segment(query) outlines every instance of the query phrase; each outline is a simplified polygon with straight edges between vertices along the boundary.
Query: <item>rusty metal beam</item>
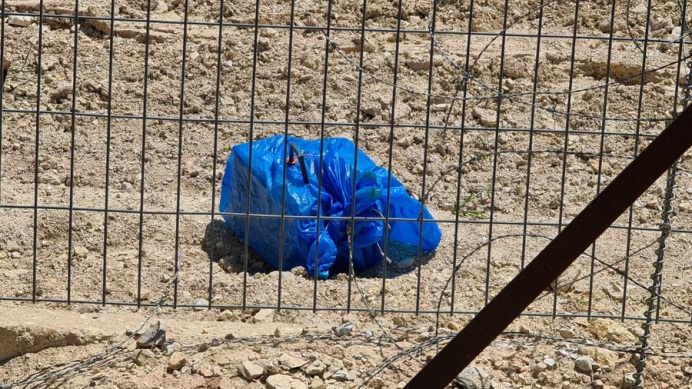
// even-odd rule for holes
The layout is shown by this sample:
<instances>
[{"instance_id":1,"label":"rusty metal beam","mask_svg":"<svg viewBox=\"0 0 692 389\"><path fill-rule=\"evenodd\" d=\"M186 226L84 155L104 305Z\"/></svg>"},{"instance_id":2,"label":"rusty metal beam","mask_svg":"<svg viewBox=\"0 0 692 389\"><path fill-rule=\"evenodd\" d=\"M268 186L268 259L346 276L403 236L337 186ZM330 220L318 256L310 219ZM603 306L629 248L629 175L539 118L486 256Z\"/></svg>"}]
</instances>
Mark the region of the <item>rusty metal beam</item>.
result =
<instances>
[{"instance_id":1,"label":"rusty metal beam","mask_svg":"<svg viewBox=\"0 0 692 389\"><path fill-rule=\"evenodd\" d=\"M444 388L466 367L547 287L580 255L648 188L692 145L692 109L688 108L647 147L553 240L483 309L407 384L404 388Z\"/></svg>"},{"instance_id":2,"label":"rusty metal beam","mask_svg":"<svg viewBox=\"0 0 692 389\"><path fill-rule=\"evenodd\" d=\"M6 59L3 60L2 69L2 78L0 78L0 86L4 86L5 81L9 70L10 62Z\"/></svg>"}]
</instances>

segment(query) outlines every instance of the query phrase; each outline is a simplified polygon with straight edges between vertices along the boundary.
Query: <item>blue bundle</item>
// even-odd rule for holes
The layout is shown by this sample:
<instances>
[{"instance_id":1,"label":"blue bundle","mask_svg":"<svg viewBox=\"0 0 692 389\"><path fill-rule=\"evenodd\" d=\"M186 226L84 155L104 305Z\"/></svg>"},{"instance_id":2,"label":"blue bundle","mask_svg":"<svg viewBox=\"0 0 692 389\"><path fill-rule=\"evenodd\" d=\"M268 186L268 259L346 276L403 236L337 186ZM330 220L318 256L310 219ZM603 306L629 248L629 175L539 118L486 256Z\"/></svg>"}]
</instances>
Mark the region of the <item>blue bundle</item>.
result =
<instances>
[{"instance_id":1,"label":"blue bundle","mask_svg":"<svg viewBox=\"0 0 692 389\"><path fill-rule=\"evenodd\" d=\"M352 259L355 270L366 270L382 260L385 234L383 217L386 213L387 198L389 194L389 217L416 219L411 221L390 221L389 240L417 246L422 235L422 251L433 252L441 240L441 230L427 209L421 210L421 203L410 196L402 184L392 176L388 188L389 172L378 166L349 140L341 138L327 138L323 140L323 160L320 168L320 140L311 141L280 135L252 142L252 156L249 143L234 146L229 156L221 188L220 212L244 214L248 211L248 185L250 185L249 214L275 215L275 217L250 217L249 232L246 237L246 217L238 215L222 215L232 232L276 269L286 270L303 265L309 273L325 280L329 275L348 271L350 230L353 243ZM319 227L316 218L285 218L282 260L279 264L282 200L285 194L285 215L306 216L317 216L319 195L321 216L350 217L354 202L356 222L351 230L349 220L320 220ZM357 161L355 194L353 188L354 158L357 152ZM422 214L424 220L421 231L419 218ZM381 220L363 220L359 218L378 218ZM322 189L318 191L320 174ZM287 172L284 186L284 168Z\"/></svg>"}]
</instances>

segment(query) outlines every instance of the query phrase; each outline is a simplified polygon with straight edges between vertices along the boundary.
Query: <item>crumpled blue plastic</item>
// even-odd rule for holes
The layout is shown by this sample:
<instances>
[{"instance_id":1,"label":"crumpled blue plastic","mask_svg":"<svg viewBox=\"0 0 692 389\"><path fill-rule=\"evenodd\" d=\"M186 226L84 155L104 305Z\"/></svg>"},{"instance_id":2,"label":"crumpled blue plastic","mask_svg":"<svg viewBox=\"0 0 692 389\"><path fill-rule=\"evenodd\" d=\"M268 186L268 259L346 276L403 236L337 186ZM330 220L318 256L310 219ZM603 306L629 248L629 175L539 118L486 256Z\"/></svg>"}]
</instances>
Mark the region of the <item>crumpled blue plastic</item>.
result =
<instances>
[{"instance_id":1,"label":"crumpled blue plastic","mask_svg":"<svg viewBox=\"0 0 692 389\"><path fill-rule=\"evenodd\" d=\"M320 140L313 141L280 135L251 142L234 146L229 156L222 183L219 210L223 213L233 213L239 215L222 215L230 230L273 267L284 271L302 265L312 274L323 280L334 274L348 271L350 245L348 236L350 220L320 220L319 227L316 218L283 218L284 234L281 242L282 195L285 195L285 215L302 216L318 216L318 195L320 216L351 217L352 206L355 202L355 217L382 218L386 213L387 197L389 193L389 217L417 219L412 221L390 221L389 240L417 246L422 234L422 250L427 253L436 250L441 238L441 230L426 207L422 213L424 224L418 221L421 214L421 203L409 195L403 185L385 169L376 165L363 151L357 149L352 141L342 138L324 138L323 143L323 160L320 168ZM355 220L353 228L353 266L357 272L371 267L383 260L381 250L384 246L385 228L383 220ZM305 183L299 164L287 160L291 143L303 153L309 183ZM354 165L357 161L355 194L353 190ZM321 177L322 189L318 191ZM250 195L248 200L248 185L250 185ZM248 206L251 217L247 219Z\"/></svg>"}]
</instances>

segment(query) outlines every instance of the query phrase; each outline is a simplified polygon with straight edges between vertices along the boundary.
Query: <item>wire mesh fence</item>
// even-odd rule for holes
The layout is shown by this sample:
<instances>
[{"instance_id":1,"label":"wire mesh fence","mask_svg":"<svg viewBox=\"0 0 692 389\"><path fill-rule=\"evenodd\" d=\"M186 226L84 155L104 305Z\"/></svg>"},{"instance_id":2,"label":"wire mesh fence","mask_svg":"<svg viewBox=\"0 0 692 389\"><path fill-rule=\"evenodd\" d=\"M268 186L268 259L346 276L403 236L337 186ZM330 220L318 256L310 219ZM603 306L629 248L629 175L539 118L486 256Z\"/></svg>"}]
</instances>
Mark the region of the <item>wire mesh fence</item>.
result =
<instances>
[{"instance_id":1,"label":"wire mesh fence","mask_svg":"<svg viewBox=\"0 0 692 389\"><path fill-rule=\"evenodd\" d=\"M82 304L152 306L168 282L175 281L168 305L176 307L245 308L475 314L626 165L653 139L688 101L687 2L450 1L252 2L236 4L189 1L124 1L4 2L0 59L10 61L0 100L2 131L0 138L0 294L2 300ZM442 228L443 240L434 254L404 253L406 261L383 261L370 270L319 280L301 269L278 271L265 264L248 245L230 232L219 212L219 190L227 156L233 146L277 135L316 139L347 137L404 184L409 194L426 205ZM655 292L655 320L686 322L692 321L689 248L692 229L691 167L686 156L667 180L664 176L526 311L526 315L604 317L644 321L654 260L663 279ZM298 218L287 214L256 214L249 212L225 214L245 220ZM383 257L393 257L395 248L385 244ZM664 209L666 199L672 200L673 212Z\"/></svg>"}]
</instances>

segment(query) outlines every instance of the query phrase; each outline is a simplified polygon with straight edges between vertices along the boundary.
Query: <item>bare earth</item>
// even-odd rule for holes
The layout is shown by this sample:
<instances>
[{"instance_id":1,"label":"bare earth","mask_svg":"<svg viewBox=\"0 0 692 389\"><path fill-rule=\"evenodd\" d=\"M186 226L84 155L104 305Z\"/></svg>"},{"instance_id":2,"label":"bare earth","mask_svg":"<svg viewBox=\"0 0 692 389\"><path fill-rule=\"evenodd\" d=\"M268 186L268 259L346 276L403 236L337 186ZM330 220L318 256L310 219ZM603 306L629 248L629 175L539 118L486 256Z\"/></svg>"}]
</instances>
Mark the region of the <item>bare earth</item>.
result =
<instances>
[{"instance_id":1,"label":"bare earth","mask_svg":"<svg viewBox=\"0 0 692 389\"><path fill-rule=\"evenodd\" d=\"M678 63L681 18L677 2L616 1L612 25L609 2L581 2L575 22L575 2L543 2L509 0L507 21L502 1L440 1L436 10L425 0L404 1L399 26L397 3L377 1L367 3L365 39L361 46L362 3L350 1L296 1L292 30L290 1L260 2L258 36L254 35L255 3L226 4L220 45L217 2L189 0L186 39L183 30L185 1L152 0L150 31L146 33L146 1L116 1L114 23L92 17L110 17L110 4L93 0L79 1L80 25L75 27L72 1L46 1L42 34L36 17L27 26L5 23L4 56L12 62L4 90L0 166L0 294L0 384L34 387L119 387L292 388L400 387L555 236L680 110L686 65ZM315 282L302 269L280 272L266 266L211 213L218 205L220 181L230 149L237 144L284 133L309 139L347 136L405 184L412 196L423 199L444 230L438 252L408 268L378 267L361 274ZM653 266L666 182L662 177L558 281L557 290L539 298L464 374L467 387L630 388ZM674 202L673 232L667 240L660 303L655 313L664 321L652 326L651 351L643 374L645 388L692 388L692 263L687 255L692 247L692 168L688 154L680 163ZM167 344L159 349L138 350L131 335L158 320L166 326ZM38 1L6 1L6 12L39 14ZM436 47L430 62L431 37L427 30L434 11ZM470 80L463 91L467 52ZM30 301L70 299L74 304ZM149 315L162 298L168 306ZM574 22L579 35L572 55ZM144 306L101 305L102 301ZM77 29L76 74L73 48ZM329 9L329 41L324 30ZM641 50L647 51L644 77Z\"/></svg>"}]
</instances>

